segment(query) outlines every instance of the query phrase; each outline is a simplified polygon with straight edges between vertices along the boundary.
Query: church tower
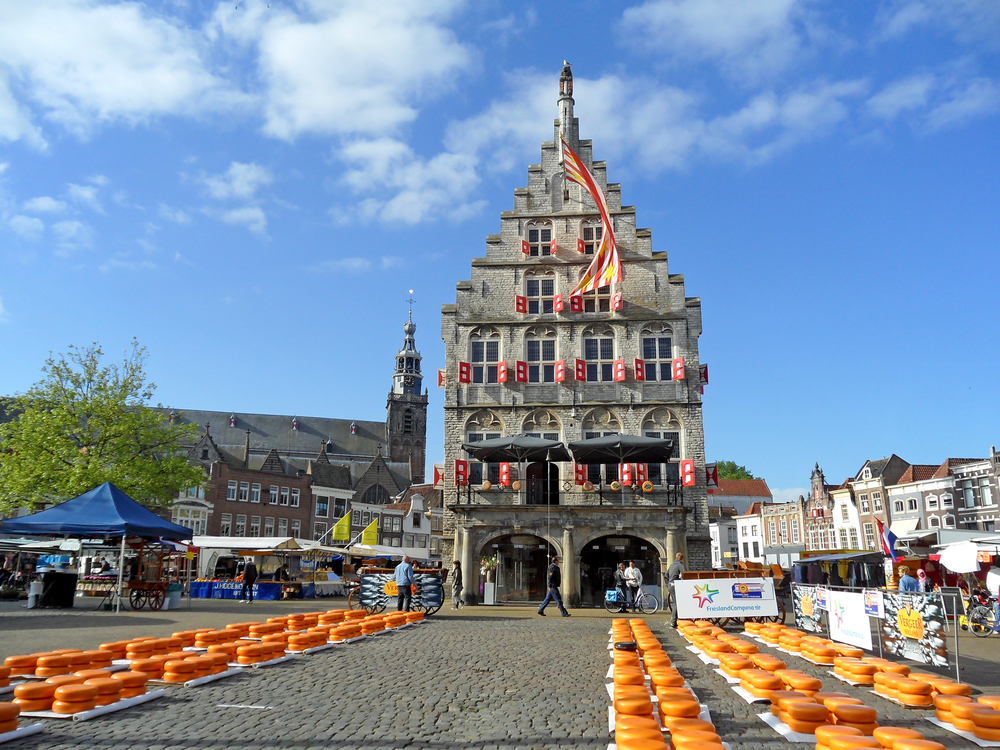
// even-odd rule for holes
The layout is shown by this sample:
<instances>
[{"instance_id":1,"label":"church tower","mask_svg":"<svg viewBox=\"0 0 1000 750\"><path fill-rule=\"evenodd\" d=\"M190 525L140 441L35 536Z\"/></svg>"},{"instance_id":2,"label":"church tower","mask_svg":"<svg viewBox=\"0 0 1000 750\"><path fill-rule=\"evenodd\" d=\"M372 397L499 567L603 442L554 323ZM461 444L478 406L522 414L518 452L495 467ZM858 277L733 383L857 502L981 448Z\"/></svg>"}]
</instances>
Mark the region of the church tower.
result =
<instances>
[{"instance_id":1,"label":"church tower","mask_svg":"<svg viewBox=\"0 0 1000 750\"><path fill-rule=\"evenodd\" d=\"M406 462L410 464L411 477L414 484L423 484L425 469L426 421L428 398L426 389L422 390L421 356L416 349L414 335L416 327L412 320L412 308L407 322L403 327L405 336L403 345L397 354L392 388L388 396L386 430L389 449L389 460L393 462Z\"/></svg>"}]
</instances>

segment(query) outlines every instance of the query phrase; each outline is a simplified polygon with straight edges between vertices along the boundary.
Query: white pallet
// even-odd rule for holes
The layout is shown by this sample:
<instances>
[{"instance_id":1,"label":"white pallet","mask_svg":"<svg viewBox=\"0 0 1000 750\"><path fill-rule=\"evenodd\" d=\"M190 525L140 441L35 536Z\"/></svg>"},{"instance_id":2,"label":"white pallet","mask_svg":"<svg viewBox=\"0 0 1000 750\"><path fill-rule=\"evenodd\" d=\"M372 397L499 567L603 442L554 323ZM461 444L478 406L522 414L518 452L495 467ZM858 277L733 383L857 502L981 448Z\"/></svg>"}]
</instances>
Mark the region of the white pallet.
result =
<instances>
[{"instance_id":1,"label":"white pallet","mask_svg":"<svg viewBox=\"0 0 1000 750\"><path fill-rule=\"evenodd\" d=\"M72 714L59 714L52 711L24 712L20 716L25 717L60 719L70 719L81 722L119 711L163 697L166 693L163 689L132 698L121 700L106 706L101 706L89 711Z\"/></svg>"}]
</instances>

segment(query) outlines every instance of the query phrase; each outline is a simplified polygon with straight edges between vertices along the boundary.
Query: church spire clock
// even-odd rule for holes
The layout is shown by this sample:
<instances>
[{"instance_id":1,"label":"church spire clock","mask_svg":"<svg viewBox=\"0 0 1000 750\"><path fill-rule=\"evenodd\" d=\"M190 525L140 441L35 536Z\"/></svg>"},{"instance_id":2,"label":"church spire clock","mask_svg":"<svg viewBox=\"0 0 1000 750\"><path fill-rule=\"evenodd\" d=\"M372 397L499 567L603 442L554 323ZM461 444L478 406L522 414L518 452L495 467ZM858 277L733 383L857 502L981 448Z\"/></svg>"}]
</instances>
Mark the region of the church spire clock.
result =
<instances>
[{"instance_id":1,"label":"church spire clock","mask_svg":"<svg viewBox=\"0 0 1000 750\"><path fill-rule=\"evenodd\" d=\"M412 319L413 290L410 290L408 321L403 325L404 339L402 348L397 352L391 390L388 396L386 431L391 461L410 463L412 482L422 484L424 477L424 461L428 396L422 388L421 355L416 349L414 335L417 328Z\"/></svg>"}]
</instances>

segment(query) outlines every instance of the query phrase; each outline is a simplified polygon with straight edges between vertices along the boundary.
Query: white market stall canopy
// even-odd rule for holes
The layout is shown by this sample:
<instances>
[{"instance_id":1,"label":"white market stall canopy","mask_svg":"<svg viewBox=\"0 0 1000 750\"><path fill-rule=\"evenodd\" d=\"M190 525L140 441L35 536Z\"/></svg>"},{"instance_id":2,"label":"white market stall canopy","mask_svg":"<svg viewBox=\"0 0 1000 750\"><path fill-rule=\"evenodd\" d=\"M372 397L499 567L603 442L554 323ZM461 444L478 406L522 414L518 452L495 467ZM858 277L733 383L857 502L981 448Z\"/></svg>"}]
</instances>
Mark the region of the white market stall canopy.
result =
<instances>
[{"instance_id":1,"label":"white market stall canopy","mask_svg":"<svg viewBox=\"0 0 1000 750\"><path fill-rule=\"evenodd\" d=\"M430 559L430 554L429 550L425 548L403 547L397 547L381 545L362 545L358 544L352 546L348 553L355 556L376 557L380 556L392 558L406 556L416 560L426 560Z\"/></svg>"},{"instance_id":2,"label":"white market stall canopy","mask_svg":"<svg viewBox=\"0 0 1000 750\"><path fill-rule=\"evenodd\" d=\"M297 540L292 537L261 537L229 536L225 537L219 536L195 536L191 542L197 548L218 549L269 549L298 550L303 548L302 544L309 544L303 540Z\"/></svg>"}]
</instances>

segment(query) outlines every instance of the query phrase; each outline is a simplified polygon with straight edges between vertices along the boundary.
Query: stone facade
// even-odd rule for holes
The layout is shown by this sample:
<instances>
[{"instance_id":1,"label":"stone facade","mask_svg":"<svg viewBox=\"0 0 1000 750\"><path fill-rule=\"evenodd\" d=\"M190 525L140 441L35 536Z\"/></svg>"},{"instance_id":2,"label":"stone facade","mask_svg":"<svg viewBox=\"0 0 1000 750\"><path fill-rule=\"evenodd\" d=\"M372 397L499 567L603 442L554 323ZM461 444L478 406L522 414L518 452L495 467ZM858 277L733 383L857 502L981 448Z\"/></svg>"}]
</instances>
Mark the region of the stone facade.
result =
<instances>
[{"instance_id":1,"label":"stone facade","mask_svg":"<svg viewBox=\"0 0 1000 750\"><path fill-rule=\"evenodd\" d=\"M621 186L608 182L605 162L593 160L592 142L579 139L579 123L573 116L572 77L567 65L560 80L559 116L554 125L554 140L542 144L541 163L528 167L528 187L514 189L514 209L501 213L499 234L487 236L485 257L473 258L470 280L457 282L456 302L442 307L442 335L446 350L444 505L446 509L443 554L447 565L456 556L463 562L466 595L474 598L479 590L479 560L490 543L505 535L536 536L562 557L563 594L569 603L578 603L583 577L596 587L596 571L580 558L595 540L616 535L642 540L642 549L659 557L659 569L644 571L644 583L657 585L675 552L686 552L690 569L711 568L698 346L702 326L700 300L685 296L684 277L670 274L666 252L653 252L651 230L637 228L635 207L621 205ZM571 442L596 434L619 433L639 435L651 433L676 438L673 461L657 466L653 493L609 492L607 473L602 494L576 491L573 463L557 464L550 506L528 504L525 495L456 487L454 462L468 458L461 446L467 440L526 433ZM601 222L597 207L585 191L564 179L558 143L560 134L590 169L605 194L624 271L624 281L605 292L583 296L580 311L571 310L571 290L592 259L584 245ZM677 459L694 459L696 485L677 488ZM624 359L626 379L607 378L603 366ZM657 367L658 379L637 380L633 362L643 359L647 371ZM684 358L684 378L669 378L671 358ZM577 359L594 366L584 382L574 379ZM644 349L643 339L667 340L665 351ZM559 383L554 376L558 362L565 366L565 380ZM471 371L470 383L460 383L460 366ZM498 383L500 362L507 367L508 381ZM622 293L623 306L616 311L611 295ZM523 365L526 382L517 382L516 373ZM589 354L584 340L598 340ZM523 480L533 477L529 466Z\"/></svg>"}]
</instances>

